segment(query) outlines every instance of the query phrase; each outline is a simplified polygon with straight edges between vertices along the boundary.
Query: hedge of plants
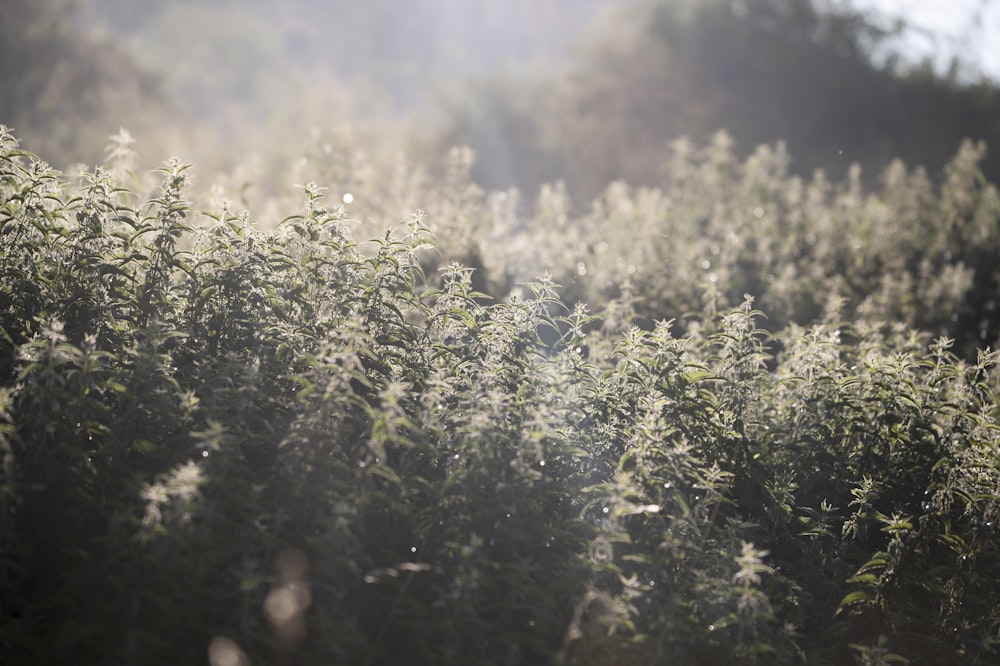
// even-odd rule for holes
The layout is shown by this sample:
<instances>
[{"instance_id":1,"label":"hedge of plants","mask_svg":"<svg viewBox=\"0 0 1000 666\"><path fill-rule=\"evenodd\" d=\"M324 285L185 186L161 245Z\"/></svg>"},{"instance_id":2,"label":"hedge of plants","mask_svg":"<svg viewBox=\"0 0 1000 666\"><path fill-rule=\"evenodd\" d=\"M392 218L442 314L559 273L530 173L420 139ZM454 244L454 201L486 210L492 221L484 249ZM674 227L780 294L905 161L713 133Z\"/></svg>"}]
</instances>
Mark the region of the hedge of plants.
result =
<instances>
[{"instance_id":1,"label":"hedge of plants","mask_svg":"<svg viewBox=\"0 0 1000 666\"><path fill-rule=\"evenodd\" d=\"M148 196L125 188L128 176L102 167L68 179L23 150L3 127L0 149L0 663L209 664L993 664L1000 655L1000 541L1000 445L993 352L961 353L936 329L988 311L975 296L990 278L978 260L996 246L995 190L975 177L975 148L963 148L939 192L923 175L891 170L883 193L864 195L847 184L801 183L780 174L780 153L764 150L747 164L680 158L665 191L613 189L586 214L574 217L551 187L528 222L519 223L513 194L482 195L459 178L450 193L426 189L434 208L387 225L388 216L359 222L315 184L304 185L298 210L274 225L229 208L198 213L188 199L190 169L175 159L163 166L160 186ZM551 271L512 285L533 254L552 254ZM374 211L375 194L354 190L355 211ZM355 240L355 231L382 225L374 240ZM889 305L890 286L911 299ZM464 253L481 271L451 260Z\"/></svg>"},{"instance_id":2,"label":"hedge of plants","mask_svg":"<svg viewBox=\"0 0 1000 666\"><path fill-rule=\"evenodd\" d=\"M983 143L963 142L940 174L897 161L879 175L863 174L856 165L843 174L815 173L806 179L790 171L794 159L782 144L760 146L746 159L738 157L732 137L721 131L704 147L680 138L666 152L657 188L616 181L592 202L574 201L560 182L542 187L536 199L526 200L515 190L484 193L472 180L476 157L467 149L454 149L440 169L430 170L374 154L363 137L321 131L307 147L291 182L317 181L329 187L333 198L353 193L347 209L363 237L380 235L384 227L420 208L444 258L424 265L428 272L454 258L475 269L473 286L498 298L519 290L518 285L550 271L565 304L588 303L595 311L628 293L644 329L660 319L676 319L680 331L687 313L700 311L712 291L720 309L738 307L749 292L766 317L760 324L774 333L793 323L807 326L822 320L830 307L841 307L848 322L894 322L955 340L955 352L974 363L979 349L997 346L1000 334L1000 195L981 168L988 149ZM252 179L243 174L221 188L233 199ZM295 210L300 202L288 199L268 204L269 210ZM872 190L863 185L868 180L881 183Z\"/></svg>"}]
</instances>

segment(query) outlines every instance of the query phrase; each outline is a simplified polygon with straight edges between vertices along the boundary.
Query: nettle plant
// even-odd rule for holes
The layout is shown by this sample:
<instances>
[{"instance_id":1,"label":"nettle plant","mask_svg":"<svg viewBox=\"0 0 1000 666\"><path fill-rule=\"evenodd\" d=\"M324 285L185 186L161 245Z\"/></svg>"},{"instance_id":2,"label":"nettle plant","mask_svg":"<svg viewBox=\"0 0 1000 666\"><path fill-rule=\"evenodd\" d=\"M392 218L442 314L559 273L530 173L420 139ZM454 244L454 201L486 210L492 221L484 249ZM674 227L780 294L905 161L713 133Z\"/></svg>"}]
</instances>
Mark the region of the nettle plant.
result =
<instances>
[{"instance_id":1,"label":"nettle plant","mask_svg":"<svg viewBox=\"0 0 1000 666\"><path fill-rule=\"evenodd\" d=\"M477 289L476 270L450 260L469 247L433 242L429 224L469 225L487 235L515 219L513 196L482 195L461 176L469 156L456 152L451 184L427 189L434 208L356 242L352 229L376 227L380 218L357 223L316 184L303 185L296 213L270 225L225 206L200 214L187 199L190 168L175 160L163 166L160 186L146 198L126 189L123 170L98 168L72 183L20 148L4 128L0 138L0 652L8 663L71 663L628 664L683 663L996 663L1000 631L997 522L1000 472L992 353L969 362L910 326L858 320L853 303L830 302L811 324L774 326L745 297L732 308L723 289L691 289L683 321L651 320L643 278L605 298L579 282L561 288L550 275L512 285L493 298ZM573 235L555 187L536 216ZM523 268L488 257L488 271L512 281ZM574 288L595 296L588 306L566 307L560 295Z\"/></svg>"},{"instance_id":2,"label":"nettle plant","mask_svg":"<svg viewBox=\"0 0 1000 666\"><path fill-rule=\"evenodd\" d=\"M898 321L936 336L953 337L958 355L974 363L978 348L995 345L1000 335L1000 273L1000 195L979 169L986 147L969 141L961 145L944 172L933 179L921 168L910 169L897 160L880 175L878 189L865 192L860 171L852 167L841 181L819 171L810 180L789 174L790 157L783 145L761 146L745 159L736 154L733 140L722 131L705 147L679 138L663 166L661 187L637 187L614 182L594 202L573 202L562 184L543 185L535 200L526 202L516 190L485 192L471 180L475 157L468 149L454 149L433 169L367 150L362 139L346 131L316 133L294 165L295 182L316 181L329 186L332 200L344 201L356 234L379 236L387 220L403 219L419 207L440 253L421 258L430 276L453 259L473 268L473 288L501 297L521 289L520 284L548 271L559 286L559 297L566 303L584 302L596 306L627 294L634 300L638 321L648 329L659 319L677 318L678 330L685 329L684 314L701 310L705 291L717 291L719 308L737 307L750 292L769 332L780 331L791 322L807 326L820 321L832 303L843 301L845 316L852 322ZM234 200L250 187L251 181L233 174L216 185ZM299 204L288 197L264 203L267 211L290 210Z\"/></svg>"},{"instance_id":3,"label":"nettle plant","mask_svg":"<svg viewBox=\"0 0 1000 666\"><path fill-rule=\"evenodd\" d=\"M921 169L908 169L898 161L881 174L877 191L865 192L857 167L840 182L818 171L810 180L788 174L789 156L783 146L762 146L744 160L736 156L731 138L722 132L706 147L678 139L663 167L663 186L636 188L617 181L585 209L571 201L562 185L543 186L529 211L515 192L479 193L463 215L493 293L506 294L520 282L547 269L561 286L560 295L565 302L603 303L629 290L643 325L701 310L705 290L718 291L720 307L738 307L745 293L752 293L770 331L779 331L791 322L806 326L821 321L832 300L845 300L845 314L852 321L895 321L956 340L956 352L973 362L978 348L995 345L999 335L1000 196L978 168L986 147L968 142L961 146L937 183ZM423 203L432 219L439 205L435 198ZM451 251L452 232L442 236L443 252Z\"/></svg>"}]
</instances>

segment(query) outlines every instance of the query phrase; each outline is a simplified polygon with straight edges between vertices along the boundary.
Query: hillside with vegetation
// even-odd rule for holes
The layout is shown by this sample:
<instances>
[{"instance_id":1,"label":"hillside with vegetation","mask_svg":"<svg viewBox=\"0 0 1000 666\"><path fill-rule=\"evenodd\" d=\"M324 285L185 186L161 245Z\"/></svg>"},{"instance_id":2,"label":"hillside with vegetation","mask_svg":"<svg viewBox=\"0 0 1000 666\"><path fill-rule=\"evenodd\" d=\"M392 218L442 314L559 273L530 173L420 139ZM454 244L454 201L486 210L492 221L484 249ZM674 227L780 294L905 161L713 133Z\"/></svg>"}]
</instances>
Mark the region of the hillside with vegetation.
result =
<instances>
[{"instance_id":1,"label":"hillside with vegetation","mask_svg":"<svg viewBox=\"0 0 1000 666\"><path fill-rule=\"evenodd\" d=\"M857 182L803 184L780 173L781 152L765 149L744 165L726 156L722 138L702 156L675 157L677 191L610 189L587 217L568 218L557 190L547 192L526 232L513 231L512 194L483 194L458 172L448 187L423 189L429 208L401 223L352 202L387 202L385 191L355 190L350 206L327 200L317 184L304 185L301 203L267 233L247 212L193 210L186 198L189 169L175 160L163 166L160 188L148 197L129 190L127 173L113 164L70 181L28 154L4 129L0 180L3 559L2 643L8 663L199 661L210 651L212 664L292 660L310 663L776 663L873 663L897 654L919 664L990 663L996 659L998 450L993 353L964 361L949 333L968 344L997 330L962 326L993 317L993 302L973 296L996 276L998 198L977 170L975 147L961 149L942 189L896 166L881 192L863 194ZM951 246L942 227L913 220L911 241L882 227L919 203L976 242ZM451 259L479 255L500 237L511 254L491 254L481 276ZM742 274L762 275L759 301L734 293ZM550 271L514 284L534 256ZM715 221L700 235L681 231L708 212ZM721 188L732 208L704 207ZM872 255L856 260L860 238ZM972 246L979 260L955 251Z\"/></svg>"},{"instance_id":2,"label":"hillside with vegetation","mask_svg":"<svg viewBox=\"0 0 1000 666\"><path fill-rule=\"evenodd\" d=\"M1000 338L1000 197L985 136L935 135L951 145L934 168L930 143L837 169L789 122L787 140L738 125L670 137L681 125L643 123L654 142L627 135L661 72L631 66L640 49L621 42L618 61L598 39L587 91L537 75L553 95L525 104L526 79L480 76L466 108L508 112L487 102L497 92L543 132L465 119L468 129L506 127L481 156L428 131L417 159L378 134L377 123L285 128L259 158L214 171L171 157L150 173L137 153L157 149L116 130L100 164L49 166L73 152L45 140L45 117L6 107L43 146L0 124L0 664L497 664L839 664L986 665L1000 661L1000 417L996 349ZM671 59L742 16L706 0L685 17L690 44L678 45L665 13L636 2L623 25L645 25ZM124 76L146 77L147 68L36 13L37 33L78 55L55 60L86 65L83 53L116 53ZM966 109L997 94L995 88L926 74L928 95ZM149 84L192 130L185 142L218 135L190 109L169 105L175 80ZM861 87L891 80L910 95L921 78L865 63L869 74L847 77ZM524 188L490 180L490 146L504 149ZM853 15L783 14L859 38ZM48 59L39 59L35 103L58 98ZM77 126L107 121L96 109L82 106ZM587 155L614 138L623 151ZM746 2L751 13L793 5ZM406 121L385 132L405 144ZM794 42L814 56L825 41ZM249 120L231 106L232 131Z\"/></svg>"}]
</instances>

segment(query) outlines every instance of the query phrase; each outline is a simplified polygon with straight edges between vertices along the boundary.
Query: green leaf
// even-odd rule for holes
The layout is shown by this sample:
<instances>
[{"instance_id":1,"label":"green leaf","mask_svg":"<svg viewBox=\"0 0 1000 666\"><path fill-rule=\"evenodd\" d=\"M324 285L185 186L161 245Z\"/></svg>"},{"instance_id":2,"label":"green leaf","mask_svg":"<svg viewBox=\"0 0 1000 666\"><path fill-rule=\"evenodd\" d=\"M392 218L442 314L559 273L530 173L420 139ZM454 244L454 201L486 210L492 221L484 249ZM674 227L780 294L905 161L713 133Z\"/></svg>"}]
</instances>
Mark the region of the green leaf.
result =
<instances>
[{"instance_id":1,"label":"green leaf","mask_svg":"<svg viewBox=\"0 0 1000 666\"><path fill-rule=\"evenodd\" d=\"M838 605L837 613L853 605L869 602L871 599L870 595L865 591L861 590L857 590L848 594L842 599Z\"/></svg>"}]
</instances>

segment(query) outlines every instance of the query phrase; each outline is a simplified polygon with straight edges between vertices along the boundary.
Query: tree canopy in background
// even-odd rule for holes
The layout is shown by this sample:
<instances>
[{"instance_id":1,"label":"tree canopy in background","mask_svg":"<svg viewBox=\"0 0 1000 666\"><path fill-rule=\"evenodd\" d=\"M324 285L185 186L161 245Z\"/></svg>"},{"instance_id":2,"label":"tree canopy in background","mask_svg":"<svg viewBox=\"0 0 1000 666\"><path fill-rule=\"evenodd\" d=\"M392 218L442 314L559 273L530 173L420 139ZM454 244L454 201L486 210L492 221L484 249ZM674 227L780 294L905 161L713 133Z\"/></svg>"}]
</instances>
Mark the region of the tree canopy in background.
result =
<instances>
[{"instance_id":1,"label":"tree canopy in background","mask_svg":"<svg viewBox=\"0 0 1000 666\"><path fill-rule=\"evenodd\" d=\"M721 127L727 129L744 155L761 143L786 142L795 158L791 170L808 177L817 167L841 177L852 163L860 164L869 183L895 158L939 172L961 139L985 140L989 146L1000 143L1000 91L989 81L970 83L884 53L895 33L871 21L869 16L848 6L786 0L689 0L641 4L607 21L596 38L580 43L580 57L560 71L529 79L527 85L512 85L509 74L477 87L478 95L452 97L444 106L452 122L445 125L443 144L467 141L481 157L476 176L489 187L515 186L533 193L541 182L565 179L573 195L583 204L617 178L633 184L654 184L660 181L663 147L681 135L703 142ZM1000 153L986 156L983 168L991 180L1000 176Z\"/></svg>"},{"instance_id":2,"label":"tree canopy in background","mask_svg":"<svg viewBox=\"0 0 1000 666\"><path fill-rule=\"evenodd\" d=\"M101 158L108 137L127 121L134 123L133 129L144 129L143 112L163 122L168 116L169 104L163 95L156 75L137 66L119 45L84 34L73 21L73 3L62 0L12 0L4 3L3 20L0 24L0 116L5 124L18 128L22 135L31 139L40 153L64 167L77 161L94 161Z\"/></svg>"},{"instance_id":3,"label":"tree canopy in background","mask_svg":"<svg viewBox=\"0 0 1000 666\"><path fill-rule=\"evenodd\" d=\"M421 162L434 163L454 145L470 145L478 155L474 178L489 189L517 186L532 198L542 183L564 180L577 205L584 205L614 179L653 185L661 176L659 157L670 142L683 134L702 144L719 129L727 129L742 156L761 143L786 142L795 158L791 170L806 177L819 167L838 177L856 162L870 184L894 158L937 174L963 138L997 143L1000 97L994 84L939 72L898 52L901 28L846 3L788 0L572 1L490 3L484 7L459 0L419 0L402 12L391 2L154 2L44 0L12 3L2 77L17 94L4 97L6 120L56 165L97 161L107 136L123 125L139 137L152 166L161 152L181 154L213 171L232 168L254 152L262 156L271 182L294 161L313 128L341 124L369 127L373 142L421 155ZM984 173L993 181L1000 172L1000 155L991 150L983 160Z\"/></svg>"}]
</instances>

